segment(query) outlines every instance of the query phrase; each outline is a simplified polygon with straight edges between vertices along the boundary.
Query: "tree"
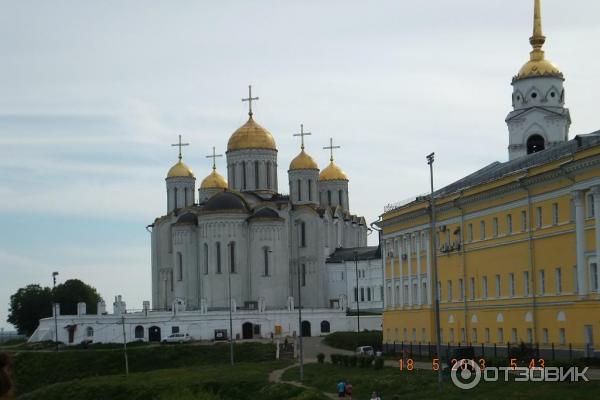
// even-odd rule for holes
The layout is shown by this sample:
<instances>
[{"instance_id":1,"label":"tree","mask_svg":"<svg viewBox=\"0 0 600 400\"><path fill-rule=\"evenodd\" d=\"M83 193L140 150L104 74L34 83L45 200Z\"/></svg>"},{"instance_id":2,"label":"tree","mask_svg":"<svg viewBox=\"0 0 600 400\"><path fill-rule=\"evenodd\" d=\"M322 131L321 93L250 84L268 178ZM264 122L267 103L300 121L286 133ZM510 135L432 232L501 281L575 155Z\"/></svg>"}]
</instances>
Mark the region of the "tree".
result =
<instances>
[{"instance_id":1,"label":"tree","mask_svg":"<svg viewBox=\"0 0 600 400\"><path fill-rule=\"evenodd\" d=\"M52 302L60 303L60 311L62 315L77 315L77 303L82 302L86 303L87 314L95 314L97 311L97 303L101 300L101 296L97 293L96 289L77 279L70 279L52 289L48 287L42 287L37 284L32 284L18 290L15 294L11 296L9 314L7 321L15 326L20 334L31 335L37 327L40 319L52 316Z\"/></svg>"},{"instance_id":2,"label":"tree","mask_svg":"<svg viewBox=\"0 0 600 400\"><path fill-rule=\"evenodd\" d=\"M61 314L68 315L77 315L77 303L85 301L88 314L96 314L97 310L97 303L101 300L101 296L97 293L96 289L86 284L78 279L70 279L61 284L57 285L53 292L53 297L54 301L60 303L61 310Z\"/></svg>"},{"instance_id":3,"label":"tree","mask_svg":"<svg viewBox=\"0 0 600 400\"><path fill-rule=\"evenodd\" d=\"M10 304L9 315L7 321L15 326L20 334L31 335L37 327L40 319L48 317L52 315L52 293L51 289L47 287L43 288L37 284L32 284L18 290L10 299Z\"/></svg>"}]
</instances>

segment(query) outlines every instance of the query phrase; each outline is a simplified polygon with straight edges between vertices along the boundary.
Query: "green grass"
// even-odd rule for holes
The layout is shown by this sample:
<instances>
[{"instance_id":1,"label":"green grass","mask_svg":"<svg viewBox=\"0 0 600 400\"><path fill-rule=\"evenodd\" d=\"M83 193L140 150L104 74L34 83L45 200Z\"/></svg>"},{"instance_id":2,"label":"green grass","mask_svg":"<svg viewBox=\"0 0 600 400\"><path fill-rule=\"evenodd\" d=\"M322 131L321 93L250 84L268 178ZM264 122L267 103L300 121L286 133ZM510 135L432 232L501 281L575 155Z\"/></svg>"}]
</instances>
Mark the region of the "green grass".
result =
<instances>
[{"instance_id":1,"label":"green grass","mask_svg":"<svg viewBox=\"0 0 600 400\"><path fill-rule=\"evenodd\" d=\"M50 384L83 378L106 375L124 374L124 357L121 349L101 349L99 350L67 350L56 353L51 351L38 352L34 351L24 351L13 354L13 374L18 394L26 393ZM227 364L229 360L229 348L227 344L218 344L214 345L182 345L142 347L128 349L129 369L131 373L135 373L163 369L201 366L206 365ZM275 359L275 348L272 344L249 343L243 343L235 345L235 358L237 362L259 362L271 361Z\"/></svg>"},{"instance_id":2,"label":"green grass","mask_svg":"<svg viewBox=\"0 0 600 400\"><path fill-rule=\"evenodd\" d=\"M381 349L382 345L382 331L363 331L361 332L337 332L330 334L325 337L324 342L331 347L353 351L359 346L371 346L376 349Z\"/></svg>"},{"instance_id":3,"label":"green grass","mask_svg":"<svg viewBox=\"0 0 600 400\"><path fill-rule=\"evenodd\" d=\"M327 364L307 364L304 368L304 383L324 392L334 393L338 381L343 378L353 384L353 398L369 398L372 391L377 391L383 399L421 399L429 399L441 397L437 387L436 374L430 371L417 370L400 372L397 368L386 368L379 370L356 368ZM566 382L560 383L510 382L482 382L474 389L468 391L459 389L454 386L448 377L444 382L443 398L450 400L462 400L466 398L477 400L502 399L530 399L569 400L597 398L600 390L600 382L596 381L574 383ZM299 372L297 367L285 371L283 380L290 381L297 380Z\"/></svg>"},{"instance_id":4,"label":"green grass","mask_svg":"<svg viewBox=\"0 0 600 400\"><path fill-rule=\"evenodd\" d=\"M273 384L268 382L268 375L271 370L284 367L286 363L273 361L258 363L240 363L232 367L228 365L217 365L178 369L161 370L131 374L127 377L123 376L106 376L83 379L49 385L19 397L24 400L86 399L91 400L164 400L168 399L197 400L248 400L252 399L271 400L289 399L300 400L321 400L326 398L315 389L305 389L287 384Z\"/></svg>"}]
</instances>

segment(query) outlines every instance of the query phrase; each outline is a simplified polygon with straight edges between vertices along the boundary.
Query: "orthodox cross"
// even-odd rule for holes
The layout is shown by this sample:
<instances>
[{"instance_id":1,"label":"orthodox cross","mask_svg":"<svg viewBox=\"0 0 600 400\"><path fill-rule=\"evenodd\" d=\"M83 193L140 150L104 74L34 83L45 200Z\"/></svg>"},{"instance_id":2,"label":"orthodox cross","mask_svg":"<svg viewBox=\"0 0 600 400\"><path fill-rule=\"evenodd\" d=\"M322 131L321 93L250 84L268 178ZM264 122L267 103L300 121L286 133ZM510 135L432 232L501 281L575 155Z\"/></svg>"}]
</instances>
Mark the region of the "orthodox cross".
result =
<instances>
[{"instance_id":1,"label":"orthodox cross","mask_svg":"<svg viewBox=\"0 0 600 400\"><path fill-rule=\"evenodd\" d=\"M242 102L244 102L248 101L249 103L249 116L251 116L253 115L252 108L252 101L259 100L259 97L252 97L251 85L248 86L249 90L249 94L248 98L242 98Z\"/></svg>"},{"instance_id":2,"label":"orthodox cross","mask_svg":"<svg viewBox=\"0 0 600 400\"><path fill-rule=\"evenodd\" d=\"M213 170L216 170L216 158L224 156L222 154L218 154L218 156L215 152L215 148L213 145L213 150L212 155L207 155L206 158L212 158L213 160Z\"/></svg>"},{"instance_id":3,"label":"orthodox cross","mask_svg":"<svg viewBox=\"0 0 600 400\"><path fill-rule=\"evenodd\" d=\"M187 146L189 146L189 143L182 143L182 140L181 135L178 135L179 140L177 141L179 142L175 144L171 144L171 146L174 146L179 147L179 153L178 157L180 161L182 158L182 147Z\"/></svg>"},{"instance_id":4,"label":"orthodox cross","mask_svg":"<svg viewBox=\"0 0 600 400\"><path fill-rule=\"evenodd\" d=\"M330 161L333 162L333 149L338 149L342 147L338 146L334 146L333 144L333 140L334 139L330 138L330 145L322 148L325 149L330 150Z\"/></svg>"},{"instance_id":5,"label":"orthodox cross","mask_svg":"<svg viewBox=\"0 0 600 400\"><path fill-rule=\"evenodd\" d=\"M299 136L301 137L301 149L304 150L304 136L312 135L312 133L310 132L304 132L303 128L303 124L301 124L301 132L296 134L294 134L292 135L296 137Z\"/></svg>"}]
</instances>

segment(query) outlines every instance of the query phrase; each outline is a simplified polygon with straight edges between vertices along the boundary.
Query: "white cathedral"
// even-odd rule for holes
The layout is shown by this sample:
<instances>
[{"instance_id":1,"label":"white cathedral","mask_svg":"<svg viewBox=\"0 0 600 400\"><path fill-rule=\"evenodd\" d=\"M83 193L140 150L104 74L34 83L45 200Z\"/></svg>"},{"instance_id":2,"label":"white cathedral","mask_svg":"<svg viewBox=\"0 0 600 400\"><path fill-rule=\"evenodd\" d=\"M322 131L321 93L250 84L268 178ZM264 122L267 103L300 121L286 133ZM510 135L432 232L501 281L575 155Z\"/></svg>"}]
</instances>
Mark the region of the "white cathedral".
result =
<instances>
[{"instance_id":1,"label":"white cathedral","mask_svg":"<svg viewBox=\"0 0 600 400\"><path fill-rule=\"evenodd\" d=\"M53 308L59 322L58 340L74 345L82 341L122 342L124 323L126 340L162 340L172 333L187 333L195 339L215 340L228 338L231 328L234 338L294 336L300 332L307 336L357 329L381 329L381 315L355 317L355 310L381 311L383 307L383 273L379 246L367 246L368 227L364 218L350 213L348 177L334 161L332 138L328 147L331 153L329 164L322 171L314 159L305 151L304 136L311 135L300 126L301 151L288 166L289 195L279 192L277 148L274 136L254 120L250 87L248 121L230 136L227 147L227 180L217 172L213 147L213 170L201 183L196 197L196 179L192 169L183 162L181 148L187 145L179 140L179 161L168 170L166 180L167 204L166 213L147 227L151 232L152 303L144 302L142 311L129 312L121 296L115 297L112 314L106 313L106 304L101 302L95 315L86 314L85 302L78 305L78 316L60 315L60 307ZM56 334L53 317L40 320L40 326L29 340L53 340ZM301 304L302 322L298 321L298 309Z\"/></svg>"}]
</instances>

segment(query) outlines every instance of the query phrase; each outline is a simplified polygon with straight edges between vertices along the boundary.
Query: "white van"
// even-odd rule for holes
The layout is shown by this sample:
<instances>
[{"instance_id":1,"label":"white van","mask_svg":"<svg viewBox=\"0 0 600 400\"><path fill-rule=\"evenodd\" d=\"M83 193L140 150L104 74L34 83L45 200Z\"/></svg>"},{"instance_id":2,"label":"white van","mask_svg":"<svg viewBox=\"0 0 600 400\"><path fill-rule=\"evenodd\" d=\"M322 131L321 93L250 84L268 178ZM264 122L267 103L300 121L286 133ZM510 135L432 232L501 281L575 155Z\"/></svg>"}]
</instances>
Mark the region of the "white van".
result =
<instances>
[{"instance_id":1,"label":"white van","mask_svg":"<svg viewBox=\"0 0 600 400\"><path fill-rule=\"evenodd\" d=\"M360 346L356 348L356 354L360 356L374 356L374 351L372 346Z\"/></svg>"}]
</instances>

